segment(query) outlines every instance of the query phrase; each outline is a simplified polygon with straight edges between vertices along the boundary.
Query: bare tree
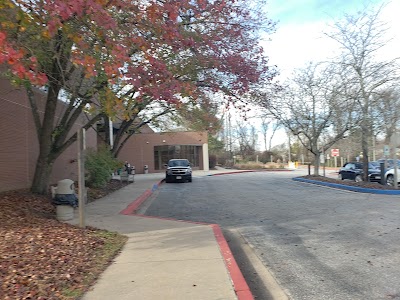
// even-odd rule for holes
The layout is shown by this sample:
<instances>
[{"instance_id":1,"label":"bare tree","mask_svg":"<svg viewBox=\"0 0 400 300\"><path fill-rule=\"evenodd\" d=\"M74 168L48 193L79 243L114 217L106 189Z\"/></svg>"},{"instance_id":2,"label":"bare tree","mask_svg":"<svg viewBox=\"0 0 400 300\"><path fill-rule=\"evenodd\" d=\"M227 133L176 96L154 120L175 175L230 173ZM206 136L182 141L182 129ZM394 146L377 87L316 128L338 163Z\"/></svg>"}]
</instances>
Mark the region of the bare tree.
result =
<instances>
[{"instance_id":1,"label":"bare tree","mask_svg":"<svg viewBox=\"0 0 400 300\"><path fill-rule=\"evenodd\" d=\"M261 132L263 137L264 147L265 150L268 150L267 145L267 135L270 123L272 122L272 120L266 116L262 116L261 119Z\"/></svg>"},{"instance_id":2,"label":"bare tree","mask_svg":"<svg viewBox=\"0 0 400 300\"><path fill-rule=\"evenodd\" d=\"M390 141L391 136L396 132L400 125L400 91L395 89L388 89L379 94L373 96L372 112L373 122L373 131L375 135L383 133L384 137L384 143L388 145Z\"/></svg>"},{"instance_id":3,"label":"bare tree","mask_svg":"<svg viewBox=\"0 0 400 300\"><path fill-rule=\"evenodd\" d=\"M244 123L238 121L235 127L233 134L238 145L238 149L239 153L243 158L243 159L247 159L254 155L255 153L255 147L257 138L256 134L256 130L254 126L252 125L248 126Z\"/></svg>"},{"instance_id":4,"label":"bare tree","mask_svg":"<svg viewBox=\"0 0 400 300\"><path fill-rule=\"evenodd\" d=\"M265 114L264 114L260 117L261 121L261 132L263 139L264 147L265 151L271 151L272 145L272 140L275 135L276 131L281 127L281 123L275 118L268 113L267 113ZM270 134L268 139L268 136L269 132Z\"/></svg>"},{"instance_id":5,"label":"bare tree","mask_svg":"<svg viewBox=\"0 0 400 300\"><path fill-rule=\"evenodd\" d=\"M287 87L283 89L279 95L273 99L268 99L260 103L284 125L292 134L296 136L304 147L314 155L314 174L318 176L319 170L320 154L325 151L337 141L344 137L353 125L354 121L353 114L354 103L348 99L340 96L344 91L344 87L335 69L319 64L315 65L311 64L306 68L299 70Z\"/></svg>"},{"instance_id":6,"label":"bare tree","mask_svg":"<svg viewBox=\"0 0 400 300\"><path fill-rule=\"evenodd\" d=\"M276 131L282 127L281 121L277 120L272 124L272 130L269 140L268 151L271 151L272 147L272 140L275 135Z\"/></svg>"},{"instance_id":7,"label":"bare tree","mask_svg":"<svg viewBox=\"0 0 400 300\"><path fill-rule=\"evenodd\" d=\"M396 59L388 60L378 60L379 52L389 42L385 38L387 35L387 25L380 20L380 15L382 7L376 10L365 10L355 15L346 15L344 19L337 22L333 25L332 32L326 34L341 46L341 54L336 63L347 73L347 82L353 84L353 90L352 94L347 96L357 99L361 120L360 126L362 135L362 145L364 169L364 180L368 180L369 142L371 138L371 109L372 97L398 80Z\"/></svg>"}]
</instances>

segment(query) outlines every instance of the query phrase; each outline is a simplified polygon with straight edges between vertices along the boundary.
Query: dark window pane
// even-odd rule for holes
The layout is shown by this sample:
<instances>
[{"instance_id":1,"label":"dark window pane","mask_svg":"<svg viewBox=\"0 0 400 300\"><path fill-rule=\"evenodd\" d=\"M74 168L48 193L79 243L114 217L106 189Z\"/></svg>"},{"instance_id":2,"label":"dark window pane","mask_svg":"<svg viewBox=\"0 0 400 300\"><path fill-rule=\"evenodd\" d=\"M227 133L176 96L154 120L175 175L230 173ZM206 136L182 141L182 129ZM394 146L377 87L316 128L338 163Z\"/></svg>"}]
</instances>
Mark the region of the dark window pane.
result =
<instances>
[{"instance_id":1,"label":"dark window pane","mask_svg":"<svg viewBox=\"0 0 400 300\"><path fill-rule=\"evenodd\" d=\"M195 167L199 167L199 152L200 154L199 148L202 146L182 145L165 145L161 146L154 146L154 164L156 170L160 170L164 168L163 166L168 163L169 159L188 159L191 164L191 166Z\"/></svg>"}]
</instances>

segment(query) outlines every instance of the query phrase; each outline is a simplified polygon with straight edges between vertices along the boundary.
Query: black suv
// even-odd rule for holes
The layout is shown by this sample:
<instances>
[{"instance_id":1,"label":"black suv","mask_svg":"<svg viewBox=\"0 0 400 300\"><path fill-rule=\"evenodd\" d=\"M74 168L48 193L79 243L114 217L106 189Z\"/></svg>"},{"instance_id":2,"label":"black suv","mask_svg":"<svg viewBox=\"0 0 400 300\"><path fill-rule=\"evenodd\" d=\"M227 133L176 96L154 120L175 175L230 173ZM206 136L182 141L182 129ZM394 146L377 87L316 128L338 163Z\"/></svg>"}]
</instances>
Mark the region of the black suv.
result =
<instances>
[{"instance_id":1,"label":"black suv","mask_svg":"<svg viewBox=\"0 0 400 300\"><path fill-rule=\"evenodd\" d=\"M348 179L353 180L357 182L362 181L363 165L362 163L358 162L347 162L339 171L339 179L341 180ZM368 167L368 171L369 181L374 182L379 182L381 177L380 172L380 167L379 163L375 162L369 162Z\"/></svg>"},{"instance_id":2,"label":"black suv","mask_svg":"<svg viewBox=\"0 0 400 300\"><path fill-rule=\"evenodd\" d=\"M185 181L192 182L192 170L190 164L190 162L186 159L171 159L166 166L167 167L166 174L165 182L168 183L175 181Z\"/></svg>"}]
</instances>

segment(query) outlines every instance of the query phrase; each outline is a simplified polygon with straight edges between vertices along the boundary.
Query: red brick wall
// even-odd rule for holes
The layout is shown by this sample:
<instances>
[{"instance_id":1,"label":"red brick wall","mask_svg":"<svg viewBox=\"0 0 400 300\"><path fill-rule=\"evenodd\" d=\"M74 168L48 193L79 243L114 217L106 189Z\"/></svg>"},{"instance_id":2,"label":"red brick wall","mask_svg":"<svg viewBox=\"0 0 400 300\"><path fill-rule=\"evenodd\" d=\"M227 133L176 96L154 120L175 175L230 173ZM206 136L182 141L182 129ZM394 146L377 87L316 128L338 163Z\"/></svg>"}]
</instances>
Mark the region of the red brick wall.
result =
<instances>
[{"instance_id":1,"label":"red brick wall","mask_svg":"<svg viewBox=\"0 0 400 300\"><path fill-rule=\"evenodd\" d=\"M166 133L147 133L137 134L131 137L122 149L118 157L122 161L129 161L136 169L136 173L143 173L144 165L149 165L149 173L156 172L164 172L164 170L155 170L154 153L154 146L173 145L194 145L201 146L206 143L208 143L208 137L207 132L170 132ZM203 158L202 151L200 151L199 156L200 162L199 169L203 169Z\"/></svg>"},{"instance_id":2,"label":"red brick wall","mask_svg":"<svg viewBox=\"0 0 400 300\"><path fill-rule=\"evenodd\" d=\"M25 91L11 85L8 80L0 78L0 191L24 188L30 187L35 169L38 152L38 145L37 136L28 100ZM59 180L66 178L77 180L77 162L71 163L70 161L77 158L77 147L75 142L57 159L53 167L51 179L51 183L55 183ZM86 133L87 139L87 146L97 148L97 140L95 131L91 130ZM58 106L57 115L60 115L65 107L61 101ZM73 133L80 128L79 124L85 120L82 118L71 131ZM42 95L44 100L44 93L39 91L35 94L38 96ZM41 106L43 108L44 101Z\"/></svg>"}]
</instances>

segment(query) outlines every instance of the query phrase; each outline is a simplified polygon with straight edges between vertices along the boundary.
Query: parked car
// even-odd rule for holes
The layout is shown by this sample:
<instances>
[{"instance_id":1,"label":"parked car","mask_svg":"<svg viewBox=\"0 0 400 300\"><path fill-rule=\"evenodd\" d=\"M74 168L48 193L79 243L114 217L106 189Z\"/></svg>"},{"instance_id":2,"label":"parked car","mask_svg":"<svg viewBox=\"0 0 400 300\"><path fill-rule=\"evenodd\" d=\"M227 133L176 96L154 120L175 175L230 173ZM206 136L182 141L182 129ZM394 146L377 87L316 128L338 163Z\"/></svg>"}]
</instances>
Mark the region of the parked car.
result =
<instances>
[{"instance_id":1,"label":"parked car","mask_svg":"<svg viewBox=\"0 0 400 300\"><path fill-rule=\"evenodd\" d=\"M166 166L167 167L166 171L166 175L165 182L168 183L175 181L185 181L192 182L192 170L190 164L190 162L186 159L171 159Z\"/></svg>"},{"instance_id":2,"label":"parked car","mask_svg":"<svg viewBox=\"0 0 400 300\"><path fill-rule=\"evenodd\" d=\"M370 183L371 182L379 182L380 184L382 176L380 163L379 161L375 161L373 162L369 162L369 167L368 174Z\"/></svg>"},{"instance_id":3,"label":"parked car","mask_svg":"<svg viewBox=\"0 0 400 300\"><path fill-rule=\"evenodd\" d=\"M390 168L385 174L386 182L387 185L394 186L395 180L395 176L394 172L395 170L394 168ZM398 165L397 172L397 177L398 185L400 185L400 169Z\"/></svg>"},{"instance_id":4,"label":"parked car","mask_svg":"<svg viewBox=\"0 0 400 300\"><path fill-rule=\"evenodd\" d=\"M384 162L386 162L386 166L385 175L386 184L389 185L393 186L394 184L394 165L395 163L393 159L379 159L378 161L379 163ZM397 167L398 177L398 181L400 184L400 160L397 160Z\"/></svg>"},{"instance_id":5,"label":"parked car","mask_svg":"<svg viewBox=\"0 0 400 300\"><path fill-rule=\"evenodd\" d=\"M341 180L347 179L352 180L358 182L362 181L363 169L363 164L359 162L349 162L344 164L344 166L340 169L338 173L339 173L338 178ZM368 171L369 181L378 182L380 182L381 178L381 175L380 166L378 162L369 162L368 167Z\"/></svg>"}]
</instances>

